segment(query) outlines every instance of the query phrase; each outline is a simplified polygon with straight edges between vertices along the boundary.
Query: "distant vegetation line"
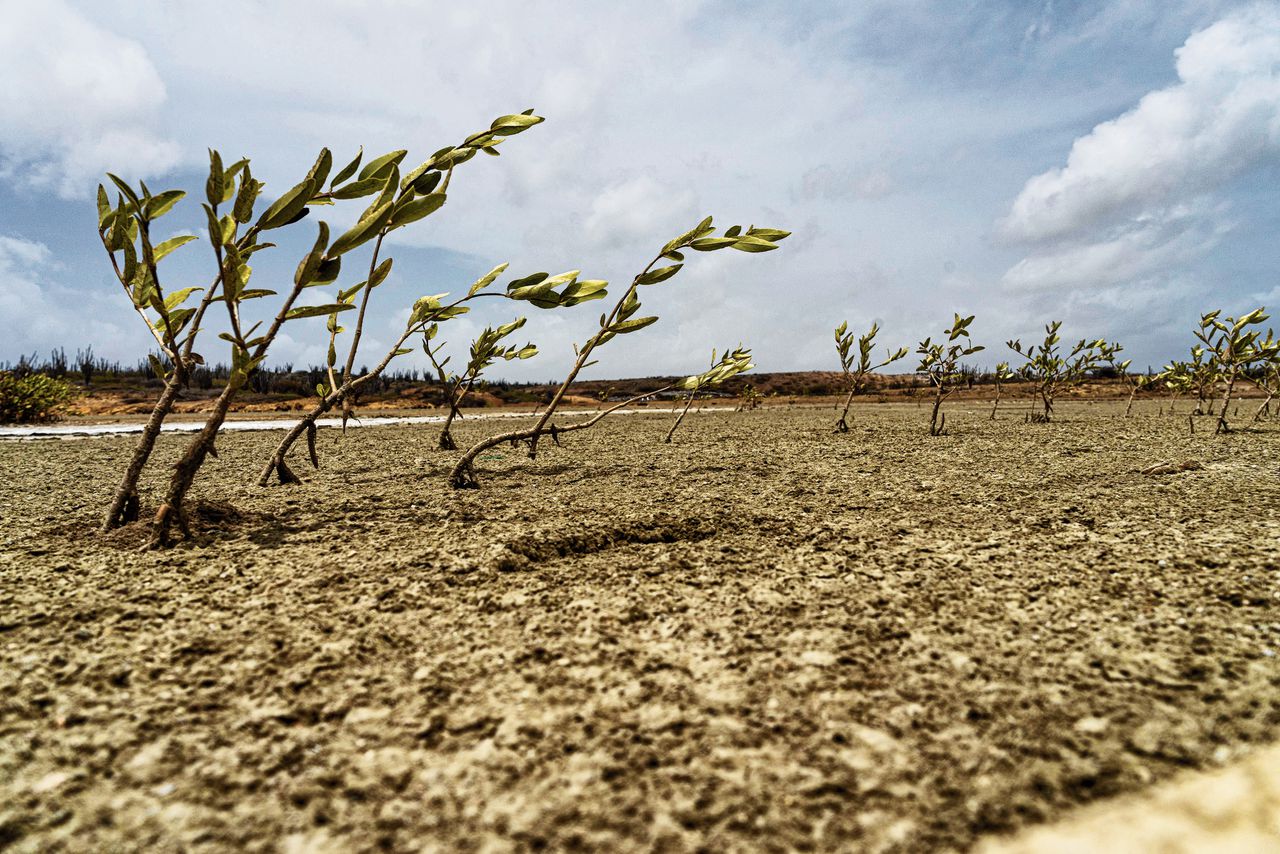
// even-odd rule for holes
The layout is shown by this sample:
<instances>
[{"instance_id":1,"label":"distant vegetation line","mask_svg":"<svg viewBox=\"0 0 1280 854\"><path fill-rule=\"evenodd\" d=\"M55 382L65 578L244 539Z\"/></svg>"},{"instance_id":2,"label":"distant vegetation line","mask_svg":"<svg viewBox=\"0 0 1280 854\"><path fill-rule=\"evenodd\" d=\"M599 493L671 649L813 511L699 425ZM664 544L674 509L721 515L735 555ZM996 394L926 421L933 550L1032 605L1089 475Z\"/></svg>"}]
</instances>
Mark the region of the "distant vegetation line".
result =
<instances>
[{"instance_id":1,"label":"distant vegetation line","mask_svg":"<svg viewBox=\"0 0 1280 854\"><path fill-rule=\"evenodd\" d=\"M35 374L76 382L86 390L135 391L164 386L154 367L156 359L167 369L168 361L156 351L132 364L97 356L89 346L69 356L64 348L54 348L45 358L36 353L20 357L17 362L0 362L0 373L12 373L19 376ZM762 396L814 397L844 394L843 380L839 371L752 373L726 382L722 391L702 393L707 396L737 397L749 386ZM278 366L261 366L250 375L249 386L255 393L284 399L316 395L316 386L326 380L326 368L319 366L298 367L289 362ZM427 399L433 391L445 392L437 377L417 368L387 371L371 383L363 397L369 400L418 391ZM673 377L657 376L635 378L584 380L574 383L574 392L604 399L631 394L669 382ZM556 382L494 380L483 383L482 391L504 403L540 403ZM221 363L199 367L192 371L192 390L213 391L222 387L230 375L230 366ZM868 391L905 390L923 387L928 382L912 374L887 374L874 376ZM961 366L963 386L994 385L996 373L973 366ZM1115 379L1115 371L1105 366L1094 373L1097 379Z\"/></svg>"}]
</instances>

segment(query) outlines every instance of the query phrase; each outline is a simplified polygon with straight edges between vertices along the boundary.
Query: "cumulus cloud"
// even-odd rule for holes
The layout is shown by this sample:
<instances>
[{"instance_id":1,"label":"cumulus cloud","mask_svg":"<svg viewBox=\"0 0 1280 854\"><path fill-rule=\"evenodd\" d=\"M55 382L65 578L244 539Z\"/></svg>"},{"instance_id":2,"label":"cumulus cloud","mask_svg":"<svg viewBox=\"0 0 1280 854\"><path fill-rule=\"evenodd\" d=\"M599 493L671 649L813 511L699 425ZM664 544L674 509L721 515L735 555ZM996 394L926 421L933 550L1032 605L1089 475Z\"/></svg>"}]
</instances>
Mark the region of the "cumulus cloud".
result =
<instances>
[{"instance_id":1,"label":"cumulus cloud","mask_svg":"<svg viewBox=\"0 0 1280 854\"><path fill-rule=\"evenodd\" d=\"M108 317L89 309L93 302L82 297L69 301L53 279L62 272L50 249L43 243L10 235L0 235L0 333L12 353L28 355L38 351L43 355L53 346L65 346L97 340L121 342L129 339ZM126 357L136 357L141 351L135 349ZM135 345L141 342L134 340L128 342Z\"/></svg>"},{"instance_id":2,"label":"cumulus cloud","mask_svg":"<svg viewBox=\"0 0 1280 854\"><path fill-rule=\"evenodd\" d=\"M150 127L166 97L166 88L142 45L96 25L61 0L31 3L20 0L0 0L0 76L7 82L0 89L0 173L27 186L50 187L67 198L88 196L101 172L126 161L135 174L149 176L166 171L179 162L179 146Z\"/></svg>"},{"instance_id":3,"label":"cumulus cloud","mask_svg":"<svg viewBox=\"0 0 1280 854\"><path fill-rule=\"evenodd\" d=\"M1280 6L1269 4L1245 8L1192 35L1177 52L1178 84L1147 94L1131 112L1101 124L1073 144L1065 166L1042 173L1027 182L999 227L1004 236L1017 241L1040 241L1066 237L1123 219L1169 200L1213 190L1280 151L1280 25Z\"/></svg>"},{"instance_id":4,"label":"cumulus cloud","mask_svg":"<svg viewBox=\"0 0 1280 854\"><path fill-rule=\"evenodd\" d=\"M1200 203L1138 216L1130 224L1092 242L1051 248L1023 259L1004 275L1003 284L1025 290L1058 290L1083 285L1102 288L1125 283L1198 258L1217 245L1230 226L1220 207L1211 218L1207 212L1209 205Z\"/></svg>"},{"instance_id":5,"label":"cumulus cloud","mask_svg":"<svg viewBox=\"0 0 1280 854\"><path fill-rule=\"evenodd\" d=\"M978 8L941 2L841 4L658 0L645 6L565 0L554 13L520 0L440 7L403 0L357 3L346 0L225 0L211 17L200 6L151 0L106 5L85 0L0 1L7 25L0 34L0 231L43 239L69 269L62 278L104 301L96 317L115 317L131 334L94 347L148 343L114 286L89 222L92 207L50 199L56 193L84 195L104 168L139 178L168 169L167 185L199 190L206 145L228 157L251 156L268 200L295 182L323 144L343 163L362 144L368 155L406 146L413 161L480 128L497 114L535 106L549 121L504 145L501 159L478 158L455 174L445 210L386 241L397 270L372 303L361 359L401 326L396 316L420 294L459 290L498 262L510 261L512 275L575 268L622 286L664 241L712 213L720 226L737 222L788 228L796 233L777 253L695 255L677 280L645 291L645 309L663 322L606 350L596 376L689 370L714 347L738 342L755 346L762 369L804 369L831 365L830 328L841 319L881 318L886 343L906 343L937 332L955 309L980 313L983 333L1023 319L1047 280L1069 287L1073 268L1098 281L1161 275L1157 263L1176 263L1237 237L1219 235L1217 183L1247 173L1257 154L1235 173L1223 154L1199 189L1139 194L1060 234L1029 213L1043 233L1016 254L985 239L1027 177L1044 168L1045 146L1060 146L1063 126L1088 129L1102 104L1132 104L1167 74L1171 50L1237 0L1135 0L1104 9L1002 0ZM1207 45L1203 32L1178 55L1185 78L1171 89L1229 95L1234 113L1248 113L1240 77L1264 84L1256 34L1242 22L1224 46ZM545 356L500 368L508 377L545 379L565 369L599 313L586 305L573 312L530 312L529 332ZM327 342L320 321L291 326L272 360L319 362ZM286 282L314 224L258 258L256 281ZM207 257L195 248L171 261L174 280L208 280ZM205 220L192 197L164 221L166 230L201 230ZM492 300L467 318L477 324L505 322L521 307ZM361 206L312 211L341 229ZM1006 279L1018 293L991 298L992 284L1025 254ZM1074 181L1076 158L1062 170L1075 198L1091 183ZM461 352L468 330L461 323L449 339ZM1252 270L1237 287L1257 290ZM367 254L347 269L350 285ZM74 223L75 234L43 234ZM1248 216L1234 195L1233 217ZM51 331L41 349L62 343Z\"/></svg>"}]
</instances>

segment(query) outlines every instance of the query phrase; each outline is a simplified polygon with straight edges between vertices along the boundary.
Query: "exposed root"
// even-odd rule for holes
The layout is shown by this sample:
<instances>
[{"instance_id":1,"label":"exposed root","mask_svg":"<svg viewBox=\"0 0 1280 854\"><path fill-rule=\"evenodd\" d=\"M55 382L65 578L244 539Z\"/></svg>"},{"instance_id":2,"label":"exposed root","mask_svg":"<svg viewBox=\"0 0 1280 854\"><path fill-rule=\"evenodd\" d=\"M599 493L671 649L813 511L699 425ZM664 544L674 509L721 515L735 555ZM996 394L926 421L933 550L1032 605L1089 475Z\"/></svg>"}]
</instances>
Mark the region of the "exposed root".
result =
<instances>
[{"instance_id":1,"label":"exposed root","mask_svg":"<svg viewBox=\"0 0 1280 854\"><path fill-rule=\"evenodd\" d=\"M476 476L475 470L473 465L469 464L462 469L451 474L449 482L452 489L478 489L480 485Z\"/></svg>"},{"instance_id":2,"label":"exposed root","mask_svg":"<svg viewBox=\"0 0 1280 854\"><path fill-rule=\"evenodd\" d=\"M280 484L285 485L292 485L301 484L302 480L294 473L286 463L282 459L275 467L276 473Z\"/></svg>"}]
</instances>

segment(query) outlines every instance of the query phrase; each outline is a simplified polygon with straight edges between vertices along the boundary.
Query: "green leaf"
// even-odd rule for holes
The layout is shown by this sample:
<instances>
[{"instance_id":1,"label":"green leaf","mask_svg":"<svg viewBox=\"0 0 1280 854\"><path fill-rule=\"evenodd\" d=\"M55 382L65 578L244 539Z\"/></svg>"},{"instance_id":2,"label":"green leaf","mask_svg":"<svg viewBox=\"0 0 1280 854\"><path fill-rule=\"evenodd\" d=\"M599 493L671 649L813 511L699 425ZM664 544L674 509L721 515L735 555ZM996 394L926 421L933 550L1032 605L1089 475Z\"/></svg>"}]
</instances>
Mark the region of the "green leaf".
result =
<instances>
[{"instance_id":1,"label":"green leaf","mask_svg":"<svg viewBox=\"0 0 1280 854\"><path fill-rule=\"evenodd\" d=\"M329 228L326 222L321 221L317 238L310 252L301 260L295 273L295 284L305 287L315 283L320 273L320 268L323 263L329 236Z\"/></svg>"},{"instance_id":2,"label":"green leaf","mask_svg":"<svg viewBox=\"0 0 1280 854\"><path fill-rule=\"evenodd\" d=\"M494 268L475 282L468 291L468 297L473 296L492 284L508 267L509 263L503 263Z\"/></svg>"},{"instance_id":3,"label":"green leaf","mask_svg":"<svg viewBox=\"0 0 1280 854\"><path fill-rule=\"evenodd\" d=\"M168 212L186 195L185 191L177 190L169 190L152 197L145 204L146 217L150 220L157 219Z\"/></svg>"},{"instance_id":4,"label":"green leaf","mask_svg":"<svg viewBox=\"0 0 1280 854\"><path fill-rule=\"evenodd\" d=\"M538 272L522 278L514 280L508 283L507 288L508 292L523 288L543 282L550 276L545 272Z\"/></svg>"},{"instance_id":5,"label":"green leaf","mask_svg":"<svg viewBox=\"0 0 1280 854\"><path fill-rule=\"evenodd\" d=\"M257 288L255 289L246 289L240 292L237 299L242 302L246 300L266 297L276 295L277 291L266 289Z\"/></svg>"},{"instance_id":6,"label":"green leaf","mask_svg":"<svg viewBox=\"0 0 1280 854\"><path fill-rule=\"evenodd\" d=\"M644 274L637 279L637 284L642 285L650 285L662 282L674 276L681 269L682 263L660 268Z\"/></svg>"},{"instance_id":7,"label":"green leaf","mask_svg":"<svg viewBox=\"0 0 1280 854\"><path fill-rule=\"evenodd\" d=\"M718 237L705 237L695 239L689 244L690 248L699 251L713 251L737 245L738 240L734 238Z\"/></svg>"},{"instance_id":8,"label":"green leaf","mask_svg":"<svg viewBox=\"0 0 1280 854\"><path fill-rule=\"evenodd\" d=\"M192 293L203 290L203 288L197 287L188 287L175 292L171 294L164 300L164 304L166 311L172 311L183 303Z\"/></svg>"},{"instance_id":9,"label":"green leaf","mask_svg":"<svg viewBox=\"0 0 1280 854\"><path fill-rule=\"evenodd\" d=\"M324 186L330 172L333 161L332 155L328 147L323 147L320 152L315 163L308 174L307 179L312 182L317 191Z\"/></svg>"},{"instance_id":10,"label":"green leaf","mask_svg":"<svg viewBox=\"0 0 1280 854\"><path fill-rule=\"evenodd\" d=\"M148 353L148 360L153 371L158 378L166 379L168 375L167 371L160 359L153 353Z\"/></svg>"},{"instance_id":11,"label":"green leaf","mask_svg":"<svg viewBox=\"0 0 1280 854\"><path fill-rule=\"evenodd\" d=\"M526 300L547 299L549 295L554 291L555 284L542 283L514 288L510 288L505 295L509 298L519 300ZM552 305L555 305L558 300L553 300Z\"/></svg>"},{"instance_id":12,"label":"green leaf","mask_svg":"<svg viewBox=\"0 0 1280 854\"><path fill-rule=\"evenodd\" d=\"M390 272L393 264L393 258L387 258L379 264L368 281L368 287L372 289L377 287L386 279Z\"/></svg>"},{"instance_id":13,"label":"green leaf","mask_svg":"<svg viewBox=\"0 0 1280 854\"><path fill-rule=\"evenodd\" d=\"M292 188L271 205L258 220L259 227L263 230L268 230L280 227L289 223L301 211L305 210L306 203L314 194L316 186L311 180L305 180Z\"/></svg>"},{"instance_id":14,"label":"green leaf","mask_svg":"<svg viewBox=\"0 0 1280 854\"><path fill-rule=\"evenodd\" d=\"M233 207L233 218L240 223L247 223L252 217L253 210L260 192L264 184L253 179L250 169L246 163L241 176L240 185Z\"/></svg>"},{"instance_id":15,"label":"green leaf","mask_svg":"<svg viewBox=\"0 0 1280 854\"><path fill-rule=\"evenodd\" d=\"M337 257L361 245L376 236L390 217L393 206L393 202L388 202L380 207L358 222L331 245L327 253L328 257Z\"/></svg>"},{"instance_id":16,"label":"green leaf","mask_svg":"<svg viewBox=\"0 0 1280 854\"><path fill-rule=\"evenodd\" d=\"M650 316L635 319L622 321L614 324L609 327L608 331L615 334L627 334L646 327L660 319L656 316Z\"/></svg>"},{"instance_id":17,"label":"green leaf","mask_svg":"<svg viewBox=\"0 0 1280 854\"><path fill-rule=\"evenodd\" d=\"M112 209L107 192L102 184L98 184L97 203L99 229L105 228L108 217L112 214Z\"/></svg>"},{"instance_id":18,"label":"green leaf","mask_svg":"<svg viewBox=\"0 0 1280 854\"><path fill-rule=\"evenodd\" d=\"M491 123L490 132L502 136L517 134L530 127L544 121L545 118L526 114L500 116Z\"/></svg>"},{"instance_id":19,"label":"green leaf","mask_svg":"<svg viewBox=\"0 0 1280 854\"><path fill-rule=\"evenodd\" d=\"M759 237L746 236L738 238L731 246L740 251L755 253L766 252L778 248L776 244Z\"/></svg>"},{"instance_id":20,"label":"green leaf","mask_svg":"<svg viewBox=\"0 0 1280 854\"><path fill-rule=\"evenodd\" d=\"M412 181L412 185L414 192L418 195L426 195L432 193L442 180L443 173L436 171L431 171L423 174Z\"/></svg>"},{"instance_id":21,"label":"green leaf","mask_svg":"<svg viewBox=\"0 0 1280 854\"><path fill-rule=\"evenodd\" d=\"M606 280L581 280L575 282L564 289L560 295L563 300L574 300L574 304L604 297L608 283Z\"/></svg>"},{"instance_id":22,"label":"green leaf","mask_svg":"<svg viewBox=\"0 0 1280 854\"><path fill-rule=\"evenodd\" d=\"M222 230L221 225L214 209L208 204L201 205L206 213L208 233L212 245L217 246L221 244L221 236Z\"/></svg>"},{"instance_id":23,"label":"green leaf","mask_svg":"<svg viewBox=\"0 0 1280 854\"><path fill-rule=\"evenodd\" d=\"M446 193L434 192L427 195L416 198L409 202L398 207L390 218L390 228L395 229L424 218L438 210L446 203Z\"/></svg>"},{"instance_id":24,"label":"green leaf","mask_svg":"<svg viewBox=\"0 0 1280 854\"><path fill-rule=\"evenodd\" d=\"M190 242L199 239L193 235L180 235L164 241L156 246L154 250L154 259L157 263L178 248Z\"/></svg>"},{"instance_id":25,"label":"green leaf","mask_svg":"<svg viewBox=\"0 0 1280 854\"><path fill-rule=\"evenodd\" d=\"M367 163L360 173L358 179L362 181L379 174L393 166L397 166L408 152L405 150L396 150L383 155Z\"/></svg>"},{"instance_id":26,"label":"green leaf","mask_svg":"<svg viewBox=\"0 0 1280 854\"><path fill-rule=\"evenodd\" d=\"M135 209L141 211L142 209L142 204L134 190L125 182L117 176L111 173L107 173L108 178L112 181L125 197L133 204Z\"/></svg>"},{"instance_id":27,"label":"green leaf","mask_svg":"<svg viewBox=\"0 0 1280 854\"><path fill-rule=\"evenodd\" d=\"M226 182L222 161L219 153L215 150L209 149L210 167L209 176L206 183L206 195L209 205L215 208L222 203L225 194Z\"/></svg>"},{"instance_id":28,"label":"green leaf","mask_svg":"<svg viewBox=\"0 0 1280 854\"><path fill-rule=\"evenodd\" d=\"M315 279L308 284L312 285L325 285L334 282L340 274L341 268L341 257L326 258L321 262L317 271Z\"/></svg>"},{"instance_id":29,"label":"green leaf","mask_svg":"<svg viewBox=\"0 0 1280 854\"><path fill-rule=\"evenodd\" d=\"M352 199L366 196L382 191L386 184L385 177L375 177L357 181L333 191L332 196L336 199Z\"/></svg>"},{"instance_id":30,"label":"green leaf","mask_svg":"<svg viewBox=\"0 0 1280 854\"><path fill-rule=\"evenodd\" d=\"M355 174L357 168L358 168L362 158L363 151L362 145L354 159L340 170L332 179L331 186L335 186L339 185Z\"/></svg>"},{"instance_id":31,"label":"green leaf","mask_svg":"<svg viewBox=\"0 0 1280 854\"><path fill-rule=\"evenodd\" d=\"M761 238L770 242L778 242L790 236L791 232L776 229L760 228L751 228L748 232L749 236Z\"/></svg>"},{"instance_id":32,"label":"green leaf","mask_svg":"<svg viewBox=\"0 0 1280 854\"><path fill-rule=\"evenodd\" d=\"M238 224L232 215L226 215L220 220L219 227L219 236L223 245L230 245L234 242Z\"/></svg>"},{"instance_id":33,"label":"green leaf","mask_svg":"<svg viewBox=\"0 0 1280 854\"><path fill-rule=\"evenodd\" d=\"M290 309L285 318L287 320L328 315L343 311L352 310L355 306L348 304L328 304L330 305L301 306Z\"/></svg>"}]
</instances>

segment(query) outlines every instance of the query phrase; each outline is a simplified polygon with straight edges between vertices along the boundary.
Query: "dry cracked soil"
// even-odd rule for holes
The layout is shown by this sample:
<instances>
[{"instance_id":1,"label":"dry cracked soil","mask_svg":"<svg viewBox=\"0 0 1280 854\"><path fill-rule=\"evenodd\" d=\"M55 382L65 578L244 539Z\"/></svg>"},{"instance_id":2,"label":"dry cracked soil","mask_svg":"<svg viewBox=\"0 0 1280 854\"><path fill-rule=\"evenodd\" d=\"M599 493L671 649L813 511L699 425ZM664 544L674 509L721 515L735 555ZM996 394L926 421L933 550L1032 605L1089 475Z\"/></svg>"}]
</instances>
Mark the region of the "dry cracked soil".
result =
<instances>
[{"instance_id":1,"label":"dry cracked soil","mask_svg":"<svg viewBox=\"0 0 1280 854\"><path fill-rule=\"evenodd\" d=\"M692 414L669 446L665 410L620 418L542 446L536 462L505 446L481 457L482 489L452 492L444 480L454 454L437 452L429 425L320 432L321 468L299 487L256 488L255 475L278 433L226 434L193 491L196 537L165 552L142 552L143 524L100 536L95 525L134 442L128 437L0 443L0 847L17 851L817 850L958 851L1194 769L1225 764L1275 739L1280 718L1280 425L1266 424L1218 438L1147 406L1126 420L1117 404L1068 404L1054 424L1027 424L1013 407L993 422L977 403L952 407L950 436L926 436L927 411L910 404L858 407L850 434L832 434L833 411L800 407ZM152 506L186 437L163 436L143 487ZM456 430L461 444L507 426L468 417ZM1192 459L1203 464L1153 476L1142 469Z\"/></svg>"}]
</instances>

